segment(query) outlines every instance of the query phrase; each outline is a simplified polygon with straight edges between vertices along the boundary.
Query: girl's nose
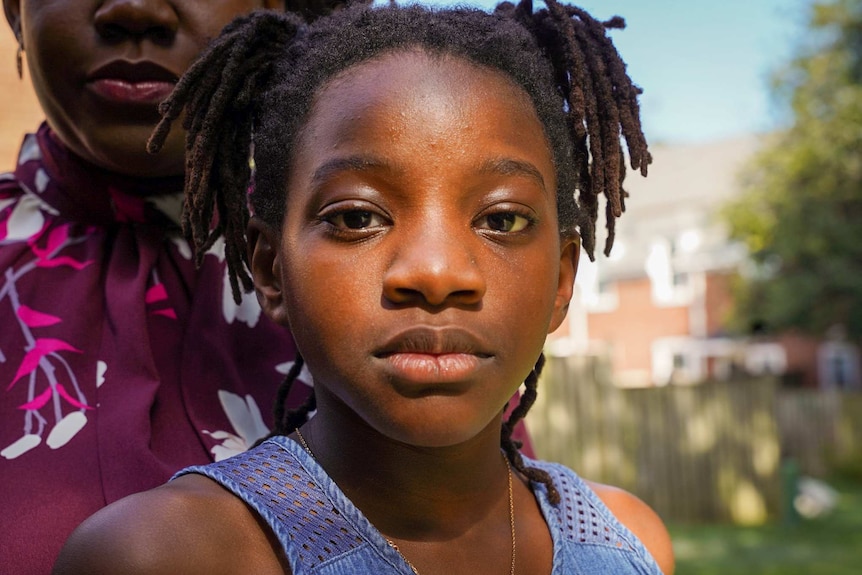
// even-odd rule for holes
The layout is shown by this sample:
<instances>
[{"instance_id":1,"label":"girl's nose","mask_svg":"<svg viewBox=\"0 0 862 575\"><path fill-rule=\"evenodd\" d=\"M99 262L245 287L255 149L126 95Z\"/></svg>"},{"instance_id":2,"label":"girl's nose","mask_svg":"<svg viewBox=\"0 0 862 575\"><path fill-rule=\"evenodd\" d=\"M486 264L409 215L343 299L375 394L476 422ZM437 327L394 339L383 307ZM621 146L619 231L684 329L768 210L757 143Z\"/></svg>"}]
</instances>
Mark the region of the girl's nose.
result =
<instances>
[{"instance_id":1,"label":"girl's nose","mask_svg":"<svg viewBox=\"0 0 862 575\"><path fill-rule=\"evenodd\" d=\"M384 297L392 303L399 304L427 305L435 307L446 306L470 306L480 303L486 291L486 280L473 254L470 244L478 238L462 238L456 234L449 234L446 229L438 229L414 235L406 240L399 238L394 256L384 276L383 285Z\"/></svg>"},{"instance_id":2,"label":"girl's nose","mask_svg":"<svg viewBox=\"0 0 862 575\"><path fill-rule=\"evenodd\" d=\"M95 26L100 36L109 41L120 41L128 38L139 39L146 38L157 43L164 44L172 42L179 25L179 17L172 3L166 0L104 0L95 13Z\"/></svg>"}]
</instances>

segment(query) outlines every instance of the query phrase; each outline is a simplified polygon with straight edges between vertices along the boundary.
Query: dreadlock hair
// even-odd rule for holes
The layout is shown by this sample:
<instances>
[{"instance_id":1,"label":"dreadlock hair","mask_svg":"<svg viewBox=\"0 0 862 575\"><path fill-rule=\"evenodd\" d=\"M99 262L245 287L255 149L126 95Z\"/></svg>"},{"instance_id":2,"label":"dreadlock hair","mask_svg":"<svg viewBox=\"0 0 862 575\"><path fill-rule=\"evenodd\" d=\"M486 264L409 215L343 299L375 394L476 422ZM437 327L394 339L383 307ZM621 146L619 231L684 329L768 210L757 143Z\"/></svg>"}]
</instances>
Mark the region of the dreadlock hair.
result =
<instances>
[{"instance_id":1,"label":"dreadlock hair","mask_svg":"<svg viewBox=\"0 0 862 575\"><path fill-rule=\"evenodd\" d=\"M218 237L223 236L234 298L240 299L240 287L251 289L245 233L251 212L278 231L284 218L287 181L295 144L313 106L315 94L341 72L361 62L396 51L418 49L433 55L451 55L503 73L524 90L533 104L551 148L557 177L557 209L561 236L579 233L588 256L593 260L600 198L605 197L606 255L613 245L615 220L624 212L625 139L630 166L645 175L651 159L640 123L638 99L641 90L633 84L606 30L625 27L620 17L601 23L579 8L545 0L546 9L533 10L532 0L523 0L517 5L504 1L491 14L477 9L354 5L305 27L295 15L260 11L239 18L230 24L182 79L161 109L162 119L149 143L151 152L161 147L172 122L185 110L184 126L188 131L186 196L183 224L200 260ZM531 479L546 484L552 503L560 498L549 477L538 469L526 467L511 434L535 400L537 383L544 360L542 356L525 381L526 390L502 430L501 445L514 467ZM274 434L288 434L304 422L315 400L296 411L286 412L282 404L303 363L298 356L277 403ZM253 174L248 156L252 143L255 169Z\"/></svg>"},{"instance_id":2,"label":"dreadlock hair","mask_svg":"<svg viewBox=\"0 0 862 575\"><path fill-rule=\"evenodd\" d=\"M286 0L286 5L285 7L287 11L298 15L307 22L312 22L318 18L329 14L333 11L345 5L348 0Z\"/></svg>"}]
</instances>

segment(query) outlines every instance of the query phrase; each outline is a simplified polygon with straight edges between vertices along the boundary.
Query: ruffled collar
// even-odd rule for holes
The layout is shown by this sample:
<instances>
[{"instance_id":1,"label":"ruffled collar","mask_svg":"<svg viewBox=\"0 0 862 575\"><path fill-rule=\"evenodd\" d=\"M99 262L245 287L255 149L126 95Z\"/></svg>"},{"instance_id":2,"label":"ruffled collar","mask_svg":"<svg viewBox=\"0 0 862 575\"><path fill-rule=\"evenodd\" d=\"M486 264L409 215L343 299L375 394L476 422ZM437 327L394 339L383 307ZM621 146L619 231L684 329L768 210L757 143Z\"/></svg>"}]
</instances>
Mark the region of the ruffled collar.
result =
<instances>
[{"instance_id":1,"label":"ruffled collar","mask_svg":"<svg viewBox=\"0 0 862 575\"><path fill-rule=\"evenodd\" d=\"M179 227L182 207L183 177L150 178L136 178L107 171L92 164L75 155L62 144L47 124L43 123L35 134L28 135L24 142L15 171L16 178L28 192L34 194L68 219L89 225L105 226L117 223L130 222L168 227Z\"/></svg>"}]
</instances>

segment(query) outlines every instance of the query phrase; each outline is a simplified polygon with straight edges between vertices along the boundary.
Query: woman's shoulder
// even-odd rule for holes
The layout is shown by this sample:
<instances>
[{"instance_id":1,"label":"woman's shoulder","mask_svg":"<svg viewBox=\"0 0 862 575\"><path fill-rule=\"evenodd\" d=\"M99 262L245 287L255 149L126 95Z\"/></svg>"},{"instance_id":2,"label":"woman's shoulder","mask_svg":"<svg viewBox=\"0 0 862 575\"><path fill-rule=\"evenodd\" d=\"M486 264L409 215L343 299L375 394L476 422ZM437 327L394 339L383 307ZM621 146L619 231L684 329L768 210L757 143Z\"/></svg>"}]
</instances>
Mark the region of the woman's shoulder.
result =
<instances>
[{"instance_id":1,"label":"woman's shoulder","mask_svg":"<svg viewBox=\"0 0 862 575\"><path fill-rule=\"evenodd\" d=\"M54 569L54 575L125 573L132 575L246 573L278 574L289 573L286 563L278 555L269 532L254 513L240 500L206 477L191 474L183 476L158 488L126 497L101 510L82 523L72 534L62 550Z\"/></svg>"}]
</instances>

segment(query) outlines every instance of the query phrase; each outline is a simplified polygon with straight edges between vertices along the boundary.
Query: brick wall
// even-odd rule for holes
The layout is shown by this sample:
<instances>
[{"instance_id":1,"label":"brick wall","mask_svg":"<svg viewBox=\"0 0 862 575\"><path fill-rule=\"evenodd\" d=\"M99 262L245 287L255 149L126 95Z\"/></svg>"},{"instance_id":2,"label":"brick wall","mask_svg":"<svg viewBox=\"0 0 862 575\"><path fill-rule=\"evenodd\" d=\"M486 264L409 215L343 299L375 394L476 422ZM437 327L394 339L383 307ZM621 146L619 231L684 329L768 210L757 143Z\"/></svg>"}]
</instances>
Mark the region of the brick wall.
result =
<instances>
[{"instance_id":1,"label":"brick wall","mask_svg":"<svg viewBox=\"0 0 862 575\"><path fill-rule=\"evenodd\" d=\"M588 331L590 340L607 342L614 353L614 371L644 370L648 373L651 369L651 344L657 338L688 335L690 330L688 308L684 306L664 307L656 307L652 300L650 281L647 277L625 281L617 282L618 306L615 311L607 313L591 313L588 317Z\"/></svg>"},{"instance_id":2,"label":"brick wall","mask_svg":"<svg viewBox=\"0 0 862 575\"><path fill-rule=\"evenodd\" d=\"M787 356L787 372L790 384L806 387L818 387L817 362L817 352L820 341L799 333L788 332L775 339L785 348Z\"/></svg>"},{"instance_id":3,"label":"brick wall","mask_svg":"<svg viewBox=\"0 0 862 575\"><path fill-rule=\"evenodd\" d=\"M724 333L728 318L733 306L732 287L733 275L729 273L722 273L717 272L707 274L706 285L705 303L707 311L707 335L714 336Z\"/></svg>"}]
</instances>

